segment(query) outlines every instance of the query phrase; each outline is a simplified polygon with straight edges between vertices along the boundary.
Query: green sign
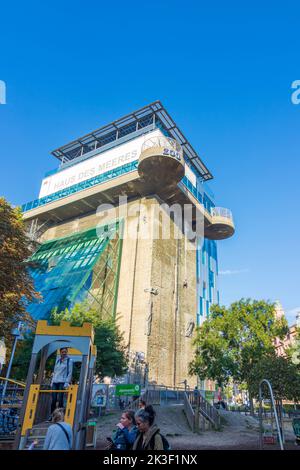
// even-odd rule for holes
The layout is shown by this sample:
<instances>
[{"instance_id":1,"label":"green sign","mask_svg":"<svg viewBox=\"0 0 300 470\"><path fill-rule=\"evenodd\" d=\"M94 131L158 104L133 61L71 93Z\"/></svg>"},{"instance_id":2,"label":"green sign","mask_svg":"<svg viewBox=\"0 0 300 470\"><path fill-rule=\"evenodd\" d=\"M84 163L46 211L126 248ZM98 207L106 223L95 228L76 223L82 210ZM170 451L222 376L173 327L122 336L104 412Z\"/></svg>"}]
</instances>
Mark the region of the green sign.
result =
<instances>
[{"instance_id":1,"label":"green sign","mask_svg":"<svg viewBox=\"0 0 300 470\"><path fill-rule=\"evenodd\" d=\"M140 394L140 385L132 384L119 384L117 385L116 386L116 396L139 396Z\"/></svg>"},{"instance_id":2,"label":"green sign","mask_svg":"<svg viewBox=\"0 0 300 470\"><path fill-rule=\"evenodd\" d=\"M206 389L205 394L205 399L208 401L212 401L214 400L215 392L213 391L207 391Z\"/></svg>"}]
</instances>

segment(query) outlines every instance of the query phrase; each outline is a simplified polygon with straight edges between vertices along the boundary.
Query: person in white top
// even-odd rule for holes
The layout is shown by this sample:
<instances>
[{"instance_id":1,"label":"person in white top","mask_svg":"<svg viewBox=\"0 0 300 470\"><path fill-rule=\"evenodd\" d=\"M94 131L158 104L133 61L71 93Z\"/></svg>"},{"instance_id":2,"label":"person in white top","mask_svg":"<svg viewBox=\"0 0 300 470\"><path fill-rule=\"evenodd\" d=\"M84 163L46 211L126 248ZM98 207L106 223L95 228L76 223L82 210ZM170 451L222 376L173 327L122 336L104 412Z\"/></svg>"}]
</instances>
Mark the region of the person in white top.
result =
<instances>
[{"instance_id":1,"label":"person in white top","mask_svg":"<svg viewBox=\"0 0 300 470\"><path fill-rule=\"evenodd\" d=\"M69 387L72 378L73 366L73 362L68 355L68 348L64 347L60 349L60 357L56 359L53 376L51 383L51 388L56 391L57 390L63 390ZM56 407L58 399L58 407L63 409L64 393L60 393L54 392L52 395L51 411L51 415L48 421L52 420L51 416Z\"/></svg>"}]
</instances>

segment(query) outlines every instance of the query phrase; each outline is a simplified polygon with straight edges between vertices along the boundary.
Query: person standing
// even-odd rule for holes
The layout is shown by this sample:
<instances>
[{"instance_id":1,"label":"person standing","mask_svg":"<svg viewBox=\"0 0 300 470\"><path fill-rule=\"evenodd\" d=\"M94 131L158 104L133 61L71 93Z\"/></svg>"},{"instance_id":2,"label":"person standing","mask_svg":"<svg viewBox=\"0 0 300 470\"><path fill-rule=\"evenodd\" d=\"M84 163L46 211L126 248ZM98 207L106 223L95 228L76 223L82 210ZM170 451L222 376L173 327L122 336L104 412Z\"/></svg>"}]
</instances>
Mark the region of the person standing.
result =
<instances>
[{"instance_id":1,"label":"person standing","mask_svg":"<svg viewBox=\"0 0 300 470\"><path fill-rule=\"evenodd\" d=\"M48 428L43 448L43 450L71 450L72 446L72 440L73 438L71 425L65 422L64 421L64 410L58 407L53 413L53 424Z\"/></svg>"},{"instance_id":2,"label":"person standing","mask_svg":"<svg viewBox=\"0 0 300 470\"><path fill-rule=\"evenodd\" d=\"M155 412L152 406L150 405L145 408L146 409L141 409L136 412L135 417L136 425L139 432L135 441L133 445L133 450L164 450L164 446L162 438L160 431L158 427L154 422L155 418Z\"/></svg>"},{"instance_id":3,"label":"person standing","mask_svg":"<svg viewBox=\"0 0 300 470\"><path fill-rule=\"evenodd\" d=\"M195 386L193 393L194 397L194 400L196 404L198 401L199 395L200 397L200 392L198 388L198 386Z\"/></svg>"},{"instance_id":4,"label":"person standing","mask_svg":"<svg viewBox=\"0 0 300 470\"><path fill-rule=\"evenodd\" d=\"M72 377L73 366L73 362L68 355L68 348L64 347L60 349L60 357L56 359L53 376L51 383L51 387L54 391L59 390L63 390L67 388L70 384ZM64 397L64 393L59 393L55 392L52 394L51 411L51 415L48 421L52 421L52 414L56 407L57 401L58 399L58 407L63 408Z\"/></svg>"},{"instance_id":5,"label":"person standing","mask_svg":"<svg viewBox=\"0 0 300 470\"><path fill-rule=\"evenodd\" d=\"M146 407L146 402L142 399L140 399L138 404L138 408L141 409L145 409Z\"/></svg>"}]
</instances>

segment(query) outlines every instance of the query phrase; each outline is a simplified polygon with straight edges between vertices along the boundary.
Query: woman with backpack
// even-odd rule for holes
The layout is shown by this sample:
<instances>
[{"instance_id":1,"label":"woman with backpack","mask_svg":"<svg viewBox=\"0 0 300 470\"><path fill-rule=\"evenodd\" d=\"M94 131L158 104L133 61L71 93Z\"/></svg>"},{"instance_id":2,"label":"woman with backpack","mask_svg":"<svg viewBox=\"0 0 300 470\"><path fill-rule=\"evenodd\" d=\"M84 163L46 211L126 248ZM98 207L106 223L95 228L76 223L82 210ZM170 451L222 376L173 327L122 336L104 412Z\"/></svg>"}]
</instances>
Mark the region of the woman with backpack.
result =
<instances>
[{"instance_id":1,"label":"woman with backpack","mask_svg":"<svg viewBox=\"0 0 300 470\"><path fill-rule=\"evenodd\" d=\"M72 429L69 423L64 422L64 410L58 407L53 413L52 418L54 424L50 425L47 432L43 448L45 450L71 450L72 446Z\"/></svg>"},{"instance_id":2,"label":"woman with backpack","mask_svg":"<svg viewBox=\"0 0 300 470\"><path fill-rule=\"evenodd\" d=\"M166 441L160 433L158 426L154 424L155 414L154 408L150 405L145 408L137 411L135 415L136 425L139 432L135 441L133 445L133 450L165 450L164 440Z\"/></svg>"}]
</instances>

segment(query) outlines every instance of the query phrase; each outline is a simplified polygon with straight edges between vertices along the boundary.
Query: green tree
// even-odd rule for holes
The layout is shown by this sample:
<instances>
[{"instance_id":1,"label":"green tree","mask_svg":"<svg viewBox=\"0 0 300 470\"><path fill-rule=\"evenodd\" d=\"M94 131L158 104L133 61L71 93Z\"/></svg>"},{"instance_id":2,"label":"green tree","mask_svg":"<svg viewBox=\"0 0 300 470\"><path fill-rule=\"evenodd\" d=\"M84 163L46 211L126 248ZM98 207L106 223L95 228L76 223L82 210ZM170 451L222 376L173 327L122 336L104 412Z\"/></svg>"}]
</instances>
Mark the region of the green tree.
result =
<instances>
[{"instance_id":1,"label":"green tree","mask_svg":"<svg viewBox=\"0 0 300 470\"><path fill-rule=\"evenodd\" d=\"M296 328L296 332L295 339L292 345L285 351L287 355L295 365L297 365L300 370L300 328L298 325Z\"/></svg>"},{"instance_id":2,"label":"green tree","mask_svg":"<svg viewBox=\"0 0 300 470\"><path fill-rule=\"evenodd\" d=\"M28 369L31 357L34 339L35 336L34 331L28 331L25 335L23 340L18 341L16 351L13 362L11 375L15 380L26 381ZM55 357L53 353L47 361L45 370L46 372L46 376L50 377L53 371L54 366L55 362ZM38 370L40 358L40 351L37 357L37 363L36 370Z\"/></svg>"},{"instance_id":3,"label":"green tree","mask_svg":"<svg viewBox=\"0 0 300 470\"><path fill-rule=\"evenodd\" d=\"M246 299L231 304L229 308L217 305L212 306L210 317L198 328L194 344L196 348L195 356L189 367L190 374L197 374L202 380L207 379L215 380L221 386L225 386L231 380L236 383L241 384L245 383L249 390L251 369L266 355L274 351L274 339L278 337L283 338L288 330L287 321L283 318L279 319L275 318L275 305L269 302Z\"/></svg>"},{"instance_id":4,"label":"green tree","mask_svg":"<svg viewBox=\"0 0 300 470\"><path fill-rule=\"evenodd\" d=\"M123 342L123 336L120 332L114 319L99 319L99 313L95 307L91 307L87 301L81 303L77 303L71 310L67 309L63 312L53 311L51 318L54 324L58 324L63 320L68 321L75 326L80 326L85 322L89 322L93 324L95 332L95 338L94 343L97 348L97 354L95 372L101 378L107 376L111 377L123 375L126 371L128 366L128 361L126 353L126 347Z\"/></svg>"},{"instance_id":5,"label":"green tree","mask_svg":"<svg viewBox=\"0 0 300 470\"><path fill-rule=\"evenodd\" d=\"M33 321L26 311L26 305L31 302L39 298L39 294L35 292L33 282L27 270L27 260L31 254L30 244L27 236L20 209L14 208L2 197L0 200L0 337L4 337L9 346L11 339L10 330L21 320L26 322L30 325L33 325Z\"/></svg>"},{"instance_id":6,"label":"green tree","mask_svg":"<svg viewBox=\"0 0 300 470\"><path fill-rule=\"evenodd\" d=\"M31 357L34 338L34 332L28 332L24 337L23 341L18 341L16 352L14 356L14 359L12 368L12 372L11 376L16 380L26 381L27 373Z\"/></svg>"},{"instance_id":7,"label":"green tree","mask_svg":"<svg viewBox=\"0 0 300 470\"><path fill-rule=\"evenodd\" d=\"M251 370L249 374L249 390L253 397L258 398L259 383L264 379L269 380L272 386L273 393L276 400L280 401L284 399L295 401L300 401L300 375L299 368L287 357L278 356L275 354L270 354L264 357L258 362L255 365ZM266 386L263 390L263 394L264 398L270 398L269 394L269 390Z\"/></svg>"}]
</instances>

